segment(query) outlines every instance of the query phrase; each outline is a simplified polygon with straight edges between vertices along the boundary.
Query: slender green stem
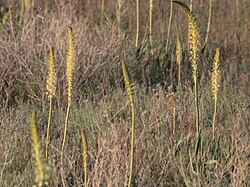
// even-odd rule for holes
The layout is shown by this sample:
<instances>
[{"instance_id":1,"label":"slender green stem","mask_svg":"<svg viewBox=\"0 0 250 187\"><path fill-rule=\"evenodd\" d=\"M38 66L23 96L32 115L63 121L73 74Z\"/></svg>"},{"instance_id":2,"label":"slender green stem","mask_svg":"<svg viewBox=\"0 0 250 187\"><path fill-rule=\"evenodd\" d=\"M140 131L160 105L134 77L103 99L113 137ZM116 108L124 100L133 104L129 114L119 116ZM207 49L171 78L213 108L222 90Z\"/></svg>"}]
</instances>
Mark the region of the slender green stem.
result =
<instances>
[{"instance_id":1,"label":"slender green stem","mask_svg":"<svg viewBox=\"0 0 250 187\"><path fill-rule=\"evenodd\" d=\"M87 187L87 167L84 167L84 187ZM85 164L85 163L84 162L84 164Z\"/></svg>"},{"instance_id":2,"label":"slender green stem","mask_svg":"<svg viewBox=\"0 0 250 187\"><path fill-rule=\"evenodd\" d=\"M136 49L138 47L139 37L139 0L137 0L137 23L136 36Z\"/></svg>"},{"instance_id":3,"label":"slender green stem","mask_svg":"<svg viewBox=\"0 0 250 187\"><path fill-rule=\"evenodd\" d=\"M170 6L170 14L168 28L167 38L166 45L166 53L168 51L169 41L171 27L172 17L173 3L171 0L170 3L171 1Z\"/></svg>"},{"instance_id":4,"label":"slender green stem","mask_svg":"<svg viewBox=\"0 0 250 187\"><path fill-rule=\"evenodd\" d=\"M87 162L88 152L87 154L88 150L87 143L87 139L83 130L82 131L82 136L83 152L83 160L84 176L84 187L87 187Z\"/></svg>"},{"instance_id":5,"label":"slender green stem","mask_svg":"<svg viewBox=\"0 0 250 187\"><path fill-rule=\"evenodd\" d=\"M197 77L197 71L196 73L195 71L196 75L194 79L195 93L195 99L196 113L196 135L198 138L200 129L199 124L199 105L198 96L198 92Z\"/></svg>"},{"instance_id":6,"label":"slender green stem","mask_svg":"<svg viewBox=\"0 0 250 187\"><path fill-rule=\"evenodd\" d=\"M178 63L178 85L180 91L181 89L181 65L182 64Z\"/></svg>"},{"instance_id":7,"label":"slender green stem","mask_svg":"<svg viewBox=\"0 0 250 187\"><path fill-rule=\"evenodd\" d=\"M208 19L207 28L205 40L205 42L204 46L207 44L209 32L210 30L211 21L212 9L212 0L210 0L209 15Z\"/></svg>"},{"instance_id":8,"label":"slender green stem","mask_svg":"<svg viewBox=\"0 0 250 187\"><path fill-rule=\"evenodd\" d=\"M213 121L212 125L213 131L213 140L215 136L215 122L216 118L217 106L217 98L215 98L214 101L214 110Z\"/></svg>"},{"instance_id":9,"label":"slender green stem","mask_svg":"<svg viewBox=\"0 0 250 187\"><path fill-rule=\"evenodd\" d=\"M63 154L66 140L66 136L67 132L68 124L69 115L70 105L68 105L66 116L65 124L64 133L63 141L62 146L62 156Z\"/></svg>"},{"instance_id":10,"label":"slender green stem","mask_svg":"<svg viewBox=\"0 0 250 187\"><path fill-rule=\"evenodd\" d=\"M49 113L48 124L47 129L46 144L46 159L48 159L48 150L50 139L49 135L51 122L52 114L52 98L50 98L50 104Z\"/></svg>"},{"instance_id":11,"label":"slender green stem","mask_svg":"<svg viewBox=\"0 0 250 187\"><path fill-rule=\"evenodd\" d=\"M128 187L131 187L133 178L134 161L134 152L135 136L135 114L134 105L131 105L131 113L132 117L131 132L131 154L130 167L130 171L129 180Z\"/></svg>"},{"instance_id":12,"label":"slender green stem","mask_svg":"<svg viewBox=\"0 0 250 187\"><path fill-rule=\"evenodd\" d=\"M173 111L173 137L175 135L176 127L176 106L174 106Z\"/></svg>"},{"instance_id":13,"label":"slender green stem","mask_svg":"<svg viewBox=\"0 0 250 187\"><path fill-rule=\"evenodd\" d=\"M190 0L190 10L192 13L193 4L193 0Z\"/></svg>"},{"instance_id":14,"label":"slender green stem","mask_svg":"<svg viewBox=\"0 0 250 187\"><path fill-rule=\"evenodd\" d=\"M149 33L150 47L152 55L153 53L153 45L152 30L152 23L153 25L152 21L153 17L152 19L153 15L153 0L150 0L150 4L149 19L150 19L149 22Z\"/></svg>"}]
</instances>

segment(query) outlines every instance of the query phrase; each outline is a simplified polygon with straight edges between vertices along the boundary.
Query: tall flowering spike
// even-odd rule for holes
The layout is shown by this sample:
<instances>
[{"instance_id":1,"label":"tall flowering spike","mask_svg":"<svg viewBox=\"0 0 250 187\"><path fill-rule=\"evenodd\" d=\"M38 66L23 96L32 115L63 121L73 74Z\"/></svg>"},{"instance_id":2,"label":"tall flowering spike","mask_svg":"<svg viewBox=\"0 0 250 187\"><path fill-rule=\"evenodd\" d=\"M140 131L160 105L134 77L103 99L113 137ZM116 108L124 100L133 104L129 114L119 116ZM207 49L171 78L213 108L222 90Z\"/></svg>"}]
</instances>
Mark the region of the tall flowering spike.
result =
<instances>
[{"instance_id":1,"label":"tall flowering spike","mask_svg":"<svg viewBox=\"0 0 250 187\"><path fill-rule=\"evenodd\" d=\"M135 106L134 105L133 92L129 76L126 64L123 62L122 65L122 69L124 77L124 80L128 96L129 96L130 100L131 107Z\"/></svg>"},{"instance_id":2,"label":"tall flowering spike","mask_svg":"<svg viewBox=\"0 0 250 187\"><path fill-rule=\"evenodd\" d=\"M68 105L71 105L72 100L72 96L73 78L73 74L75 67L75 59L76 53L75 55L74 40L73 30L70 26L68 29L68 47L67 64L67 69L66 74L68 85Z\"/></svg>"},{"instance_id":3,"label":"tall flowering spike","mask_svg":"<svg viewBox=\"0 0 250 187\"><path fill-rule=\"evenodd\" d=\"M182 53L182 49L180 41L179 36L177 36L176 45L176 59L178 66L178 85L180 88L181 84L181 69Z\"/></svg>"},{"instance_id":4,"label":"tall flowering spike","mask_svg":"<svg viewBox=\"0 0 250 187\"><path fill-rule=\"evenodd\" d=\"M197 77L197 64L199 48L200 43L199 42L199 30L197 22L195 17L191 10L183 3L178 1L173 1L173 3L175 3L181 6L185 13L187 17L189 26L188 30L188 40L189 46L190 58L192 62L193 70L193 74L194 78Z\"/></svg>"},{"instance_id":5,"label":"tall flowering spike","mask_svg":"<svg viewBox=\"0 0 250 187\"><path fill-rule=\"evenodd\" d=\"M50 177L49 169L43 157L42 156L42 151L40 143L40 141L38 133L37 126L36 114L33 110L32 114L31 127L31 133L33 152L33 156L35 160L36 178L35 180L36 186L38 186L40 187L45 185L46 184Z\"/></svg>"},{"instance_id":6,"label":"tall flowering spike","mask_svg":"<svg viewBox=\"0 0 250 187\"><path fill-rule=\"evenodd\" d=\"M197 81L198 77L198 68L197 63L198 63L199 43L199 31L197 22L195 17L191 10L183 3L182 3L178 1L171 1L174 3L180 6L184 11L187 17L188 21L188 38L189 48L190 58L192 62L193 74L194 85L195 97L195 103L196 123L196 134L197 140L200 135L199 120L199 106L198 89L198 85Z\"/></svg>"},{"instance_id":7,"label":"tall flowering spike","mask_svg":"<svg viewBox=\"0 0 250 187\"><path fill-rule=\"evenodd\" d=\"M49 99L52 99L55 94L57 78L56 73L55 66L54 51L52 46L50 49L50 50L48 66L49 66L48 68L47 85L47 90L49 93Z\"/></svg>"},{"instance_id":8,"label":"tall flowering spike","mask_svg":"<svg viewBox=\"0 0 250 187\"><path fill-rule=\"evenodd\" d=\"M179 36L177 36L176 45L176 60L178 64L181 64L182 58L182 49L180 41Z\"/></svg>"},{"instance_id":9,"label":"tall flowering spike","mask_svg":"<svg viewBox=\"0 0 250 187\"><path fill-rule=\"evenodd\" d=\"M214 58L213 67L212 75L211 76L212 82L212 86L213 96L216 101L217 99L217 97L219 89L220 73L219 66L220 50L221 49L217 48L216 51Z\"/></svg>"},{"instance_id":10,"label":"tall flowering spike","mask_svg":"<svg viewBox=\"0 0 250 187\"><path fill-rule=\"evenodd\" d=\"M133 176L134 168L134 157L135 139L135 111L133 95L133 91L130 80L128 71L125 63L123 61L122 66L122 68L124 79L125 84L128 96L129 96L131 108L131 119L132 117L131 124L131 150L130 167L129 178L128 185L126 186L131 187L132 185Z\"/></svg>"}]
</instances>

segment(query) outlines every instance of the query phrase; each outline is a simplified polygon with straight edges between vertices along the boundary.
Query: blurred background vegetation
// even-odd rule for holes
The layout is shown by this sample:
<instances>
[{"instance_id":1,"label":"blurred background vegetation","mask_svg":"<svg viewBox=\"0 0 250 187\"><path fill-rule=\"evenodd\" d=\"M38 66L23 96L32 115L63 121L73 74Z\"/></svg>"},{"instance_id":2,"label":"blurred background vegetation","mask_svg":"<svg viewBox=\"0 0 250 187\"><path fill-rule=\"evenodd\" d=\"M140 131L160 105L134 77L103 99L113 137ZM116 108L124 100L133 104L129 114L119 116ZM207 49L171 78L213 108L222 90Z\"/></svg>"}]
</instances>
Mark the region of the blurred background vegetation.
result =
<instances>
[{"instance_id":1,"label":"blurred background vegetation","mask_svg":"<svg viewBox=\"0 0 250 187\"><path fill-rule=\"evenodd\" d=\"M58 158L62 137L67 97L65 75L67 47L67 29L70 24L74 30L77 62L73 93L74 101L69 129L69 140L66 151L67 186L81 186L83 182L80 134L80 128L86 129L90 150L88 185L93 186L123 186L127 184L129 151L129 114L122 76L121 62L126 62L131 75L136 93L136 149L134 186L186 186L185 179L195 186L250 186L249 168L250 146L249 105L250 89L249 84L250 60L250 0L213 1L212 17L209 38L206 47L203 46L207 25L209 6L209 0L197 0L193 2L193 11L196 16L200 28L202 49L198 66L199 74L201 124L203 136L202 160L203 166L199 175L194 173L190 159L195 157L195 153L188 154L188 150L194 150L194 112L192 70L188 55L187 34L187 24L185 16L178 7L173 6L173 17L170 35L169 50L165 51L170 10L170 2L163 0L154 1L153 14L153 55L149 48L149 0L140 0L140 20L139 47L135 48L136 26L136 2L132 0L124 0L121 9L121 22L119 26L117 19L118 4L116 0L105 0L103 12L100 0L0 0L0 89L0 163L0 186L31 186L33 179L30 139L28 127L31 109L35 108L38 112L39 131L44 142L47 120L48 103L46 85L47 64L50 46L54 47L58 78L52 126L51 138L52 146L50 163L53 168L51 186L61 186ZM211 143L211 130L213 109L210 76L214 54L217 47L221 48L221 70L222 76L218 104L217 138L215 143ZM172 124L171 107L166 99L167 89L170 85L177 86L178 69L175 52L177 35L179 35L183 51L181 78L182 91L175 95L177 104L176 135L172 134ZM189 4L189 0L183 0L184 3Z\"/></svg>"},{"instance_id":2,"label":"blurred background vegetation","mask_svg":"<svg viewBox=\"0 0 250 187\"><path fill-rule=\"evenodd\" d=\"M75 95L76 99L84 95L91 95L105 92L107 88L121 86L120 82L121 78L120 61L126 61L132 69L131 73L136 83L149 87L153 87L159 83L168 85L177 84L177 69L175 53L176 38L179 34L183 50L182 77L183 86L191 87L191 68L187 53L187 25L184 14L174 5L173 10L173 18L170 35L170 46L167 52L165 50L170 9L170 3L166 1L155 1L153 11L153 33L154 55L148 54L149 16L149 2L145 0L140 0L140 20L139 47L135 49L136 19L136 4L133 0L123 1L121 11L121 33L118 37L117 8L117 1L105 0L104 13L102 17L101 1L55 1L51 0L45 1L25 0L1 1L1 17L0 38L1 42L0 57L0 75L1 79L0 86L1 105L15 104L21 101L39 102L45 97L44 80L47 69L46 64L50 46L55 48L56 63L58 67L59 80L57 94L57 102L65 100L65 85L62 79L65 75L66 36L67 26L72 24L75 34L75 40L77 51L77 62L78 66L75 84ZM213 55L217 47L221 48L222 54L221 65L223 77L223 85L233 87L245 88L248 92L249 66L249 30L250 26L249 15L250 1L236 1L213 2L211 25L208 43L202 52L199 66L200 86L209 80L209 73L211 69ZM201 32L201 47L203 47L207 25L209 6L209 0L199 0L194 3L193 10L198 20ZM188 0L183 2L189 4Z\"/></svg>"}]
</instances>

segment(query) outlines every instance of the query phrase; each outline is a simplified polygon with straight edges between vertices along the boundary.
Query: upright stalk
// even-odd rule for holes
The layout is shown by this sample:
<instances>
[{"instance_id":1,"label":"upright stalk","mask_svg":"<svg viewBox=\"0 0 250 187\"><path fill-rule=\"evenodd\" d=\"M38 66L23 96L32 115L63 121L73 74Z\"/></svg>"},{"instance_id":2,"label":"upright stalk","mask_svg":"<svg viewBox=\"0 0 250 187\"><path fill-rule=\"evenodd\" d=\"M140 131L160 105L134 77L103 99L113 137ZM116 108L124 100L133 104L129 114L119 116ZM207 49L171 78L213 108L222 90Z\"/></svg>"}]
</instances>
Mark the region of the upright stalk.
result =
<instances>
[{"instance_id":1,"label":"upright stalk","mask_svg":"<svg viewBox=\"0 0 250 187\"><path fill-rule=\"evenodd\" d=\"M132 123L131 128L131 151L130 166L129 182L129 183L128 187L131 187L133 178L134 161L134 155L135 139L135 116L134 105L132 106L131 107L132 122L131 125Z\"/></svg>"},{"instance_id":2,"label":"upright stalk","mask_svg":"<svg viewBox=\"0 0 250 187\"><path fill-rule=\"evenodd\" d=\"M211 22L212 10L212 0L210 0L209 13L208 21L207 25L207 29L206 34L204 46L206 46L208 39L208 37L210 29Z\"/></svg>"},{"instance_id":3,"label":"upright stalk","mask_svg":"<svg viewBox=\"0 0 250 187\"><path fill-rule=\"evenodd\" d=\"M215 136L215 124L217 109L217 96L214 100L214 108L213 121L212 127L213 129L213 140Z\"/></svg>"},{"instance_id":4,"label":"upright stalk","mask_svg":"<svg viewBox=\"0 0 250 187\"><path fill-rule=\"evenodd\" d=\"M88 156L87 151L88 153L87 139L85 134L83 130L82 131L82 136L83 152L83 160L84 176L84 187L87 187L87 162Z\"/></svg>"},{"instance_id":5,"label":"upright stalk","mask_svg":"<svg viewBox=\"0 0 250 187\"><path fill-rule=\"evenodd\" d=\"M70 105L68 105L67 110L65 122L64 134L63 138L62 149L62 153L63 155L65 145L67 132L68 124L69 117Z\"/></svg>"},{"instance_id":6,"label":"upright stalk","mask_svg":"<svg viewBox=\"0 0 250 187\"><path fill-rule=\"evenodd\" d=\"M190 10L192 13L193 5L193 0L190 0Z\"/></svg>"},{"instance_id":7,"label":"upright stalk","mask_svg":"<svg viewBox=\"0 0 250 187\"><path fill-rule=\"evenodd\" d=\"M136 10L137 14L136 18L137 16L137 23L136 36L136 49L138 47L139 37L139 0L137 0L137 9Z\"/></svg>"},{"instance_id":8,"label":"upright stalk","mask_svg":"<svg viewBox=\"0 0 250 187\"><path fill-rule=\"evenodd\" d=\"M46 159L48 159L48 148L50 140L49 139L49 135L51 123L52 113L52 99L50 99L50 105L49 112L48 125L47 129L46 142Z\"/></svg>"},{"instance_id":9,"label":"upright stalk","mask_svg":"<svg viewBox=\"0 0 250 187\"><path fill-rule=\"evenodd\" d=\"M198 90L197 79L197 75L195 79L194 78L195 94L195 101L196 115L196 136L198 139L200 130L199 125L199 107L198 94Z\"/></svg>"},{"instance_id":10,"label":"upright stalk","mask_svg":"<svg viewBox=\"0 0 250 187\"><path fill-rule=\"evenodd\" d=\"M121 14L122 0L117 0L118 2L118 8L117 15L118 29L118 37L120 37L121 33Z\"/></svg>"},{"instance_id":11,"label":"upright stalk","mask_svg":"<svg viewBox=\"0 0 250 187\"><path fill-rule=\"evenodd\" d=\"M153 45L152 30L152 26L153 12L153 0L150 0L150 4L149 15L149 34L150 46L151 52L153 55Z\"/></svg>"},{"instance_id":12,"label":"upright stalk","mask_svg":"<svg viewBox=\"0 0 250 187\"><path fill-rule=\"evenodd\" d=\"M166 45L166 53L168 50L169 43L170 33L171 28L172 16L173 7L173 3L171 0L170 2L170 14L168 28L167 38Z\"/></svg>"},{"instance_id":13,"label":"upright stalk","mask_svg":"<svg viewBox=\"0 0 250 187\"><path fill-rule=\"evenodd\" d=\"M129 96L131 109L131 114L132 118L131 125L131 150L130 167L129 178L128 187L131 187L133 179L134 160L134 156L135 138L135 109L134 105L133 92L132 88L128 71L125 63L122 63L122 67L124 79L125 84L128 96Z\"/></svg>"}]
</instances>

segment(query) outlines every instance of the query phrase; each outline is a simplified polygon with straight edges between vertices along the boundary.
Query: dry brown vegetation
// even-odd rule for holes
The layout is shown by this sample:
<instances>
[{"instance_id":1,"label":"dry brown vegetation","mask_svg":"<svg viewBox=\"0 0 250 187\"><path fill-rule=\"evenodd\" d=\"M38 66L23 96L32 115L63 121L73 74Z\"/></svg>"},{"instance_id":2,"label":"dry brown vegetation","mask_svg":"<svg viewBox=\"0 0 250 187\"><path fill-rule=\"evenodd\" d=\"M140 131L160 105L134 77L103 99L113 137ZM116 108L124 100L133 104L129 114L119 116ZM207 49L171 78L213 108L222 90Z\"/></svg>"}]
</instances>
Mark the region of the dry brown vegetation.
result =
<instances>
[{"instance_id":1,"label":"dry brown vegetation","mask_svg":"<svg viewBox=\"0 0 250 187\"><path fill-rule=\"evenodd\" d=\"M250 105L249 101L250 43L249 37L250 29L250 0L213 1L213 7L208 42L204 46L209 10L209 0L193 1L192 10L196 17L200 31L201 51L199 55L198 74L200 124L201 134L198 142L196 138L194 93L192 75L192 67L189 57L187 31L188 25L184 14L178 6L173 6L172 22L167 52L166 44L170 11L170 1L153 1L153 25L152 29L153 51L151 51L149 41L149 0L140 0L139 48L135 48L136 36L136 1L129 0L122 3L119 24L117 18L117 1L105 0L104 10L100 1L94 0L83 1L77 0L68 1L62 0L34 1L34 7L31 0L29 6L22 6L21 1L14 0L10 1L2 0L0 4L0 107L0 186L31 186L34 182L34 164L32 160L32 142L29 130L31 111L36 109L38 130L45 157L46 132L48 120L49 102L46 87L49 51L53 47L58 80L55 93L50 131L50 142L48 164L51 170L51 179L48 186L84 186L84 179L81 134L83 128L88 141L88 172L87 182L88 186L127 186L129 178L131 121L129 103L125 90L121 62L125 62L133 83L135 114L135 144L133 182L133 186L250 186L250 140ZM67 103L66 59L67 53L67 30L70 25L73 29L76 53L71 110L63 166L60 162L61 150ZM220 87L218 93L215 137L214 139L212 129L214 106L213 93L211 87L211 74L214 55L217 48L220 48ZM176 39L178 35L182 49L180 88L174 95L174 85L178 86L178 67L176 55ZM182 0L188 6L190 1ZM62 169L65 175L60 175Z\"/></svg>"}]
</instances>

